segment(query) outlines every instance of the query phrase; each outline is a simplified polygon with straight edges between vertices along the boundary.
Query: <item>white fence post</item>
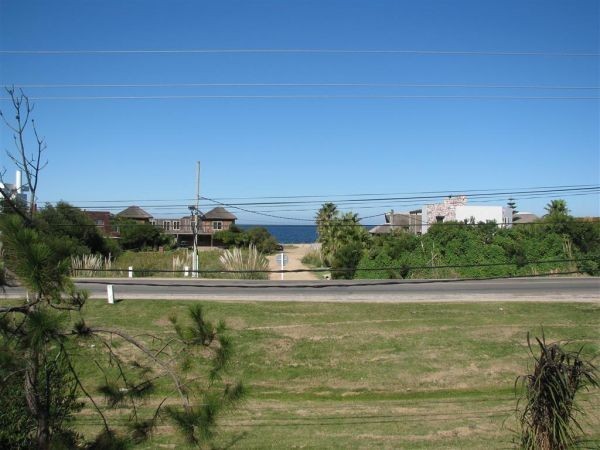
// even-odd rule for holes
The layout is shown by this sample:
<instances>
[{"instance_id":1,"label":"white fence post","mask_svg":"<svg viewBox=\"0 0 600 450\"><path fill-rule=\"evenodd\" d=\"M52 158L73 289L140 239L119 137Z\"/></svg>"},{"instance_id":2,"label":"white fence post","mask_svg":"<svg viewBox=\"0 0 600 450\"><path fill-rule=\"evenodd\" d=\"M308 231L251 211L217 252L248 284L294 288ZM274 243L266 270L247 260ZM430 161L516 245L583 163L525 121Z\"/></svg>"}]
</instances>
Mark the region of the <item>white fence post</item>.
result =
<instances>
[{"instance_id":1,"label":"white fence post","mask_svg":"<svg viewBox=\"0 0 600 450\"><path fill-rule=\"evenodd\" d=\"M184 277L188 277L189 275L189 268L188 266L184 266Z\"/></svg>"},{"instance_id":2,"label":"white fence post","mask_svg":"<svg viewBox=\"0 0 600 450\"><path fill-rule=\"evenodd\" d=\"M113 285L107 285L107 293L108 303L110 304L114 304L114 294Z\"/></svg>"},{"instance_id":3,"label":"white fence post","mask_svg":"<svg viewBox=\"0 0 600 450\"><path fill-rule=\"evenodd\" d=\"M128 268L128 276L129 278L133 278L133 268L134 267L130 266Z\"/></svg>"}]
</instances>

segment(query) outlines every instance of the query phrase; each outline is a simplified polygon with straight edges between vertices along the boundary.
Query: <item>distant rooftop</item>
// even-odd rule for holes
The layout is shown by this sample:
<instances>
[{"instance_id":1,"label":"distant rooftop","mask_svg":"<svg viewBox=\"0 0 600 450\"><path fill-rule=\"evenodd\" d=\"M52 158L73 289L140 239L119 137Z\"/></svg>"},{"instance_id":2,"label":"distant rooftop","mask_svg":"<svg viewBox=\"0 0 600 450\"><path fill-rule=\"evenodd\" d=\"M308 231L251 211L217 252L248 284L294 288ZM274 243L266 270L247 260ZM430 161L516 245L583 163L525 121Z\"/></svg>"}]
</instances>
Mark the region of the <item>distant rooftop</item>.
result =
<instances>
[{"instance_id":1,"label":"distant rooftop","mask_svg":"<svg viewBox=\"0 0 600 450\"><path fill-rule=\"evenodd\" d=\"M117 216L125 218L146 220L144 219L151 219L154 217L148 213L141 208L137 206L133 205L118 213Z\"/></svg>"},{"instance_id":2,"label":"distant rooftop","mask_svg":"<svg viewBox=\"0 0 600 450\"><path fill-rule=\"evenodd\" d=\"M237 220L237 217L222 207L216 207L205 214L203 218L210 220Z\"/></svg>"}]
</instances>

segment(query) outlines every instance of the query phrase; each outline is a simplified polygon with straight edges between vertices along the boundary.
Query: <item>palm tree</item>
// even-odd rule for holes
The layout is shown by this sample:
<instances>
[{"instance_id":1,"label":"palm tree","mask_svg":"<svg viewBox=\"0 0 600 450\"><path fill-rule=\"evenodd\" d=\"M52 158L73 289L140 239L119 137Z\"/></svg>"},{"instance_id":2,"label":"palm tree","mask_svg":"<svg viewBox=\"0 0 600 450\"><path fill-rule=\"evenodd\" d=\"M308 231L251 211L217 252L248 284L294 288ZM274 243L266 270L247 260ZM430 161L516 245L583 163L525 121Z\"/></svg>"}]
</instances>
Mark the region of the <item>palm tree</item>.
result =
<instances>
[{"instance_id":1,"label":"palm tree","mask_svg":"<svg viewBox=\"0 0 600 450\"><path fill-rule=\"evenodd\" d=\"M327 228L331 221L338 213L337 207L333 202L324 203L318 212L315 219L316 219L317 229L320 237L321 235L321 231Z\"/></svg>"},{"instance_id":2,"label":"palm tree","mask_svg":"<svg viewBox=\"0 0 600 450\"><path fill-rule=\"evenodd\" d=\"M544 208L547 212L546 216L565 216L569 215L569 210L567 207L567 202L563 199L556 199L558 200L553 200Z\"/></svg>"},{"instance_id":3,"label":"palm tree","mask_svg":"<svg viewBox=\"0 0 600 450\"><path fill-rule=\"evenodd\" d=\"M337 206L330 202L329 202L322 205L315 218L317 227L318 241L321 245L321 249L324 259L328 264L331 254L331 249L333 245L333 230L332 225L338 214Z\"/></svg>"}]
</instances>

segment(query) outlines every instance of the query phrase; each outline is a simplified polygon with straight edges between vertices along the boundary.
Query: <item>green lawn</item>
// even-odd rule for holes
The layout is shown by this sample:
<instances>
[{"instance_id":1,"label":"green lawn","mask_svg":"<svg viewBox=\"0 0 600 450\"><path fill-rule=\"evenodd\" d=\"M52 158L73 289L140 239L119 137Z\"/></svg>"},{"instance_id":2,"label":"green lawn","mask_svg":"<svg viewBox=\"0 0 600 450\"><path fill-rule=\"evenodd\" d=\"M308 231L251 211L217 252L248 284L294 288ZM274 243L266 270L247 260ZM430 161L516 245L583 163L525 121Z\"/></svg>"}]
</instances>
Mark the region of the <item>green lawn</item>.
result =
<instances>
[{"instance_id":1,"label":"green lawn","mask_svg":"<svg viewBox=\"0 0 600 450\"><path fill-rule=\"evenodd\" d=\"M526 343L527 330L539 336L543 327L547 341L566 340L574 346L585 345L586 355L598 355L600 351L600 306L595 304L568 303L368 304L246 302L202 302L210 319L226 319L237 349L231 374L242 379L249 388L249 394L241 408L223 419L221 428L225 439L244 433L234 448L511 448L515 402L513 388L516 376L526 372L531 362ZM87 302L85 313L87 323L123 328L133 334L172 332L167 318L175 313L184 316L190 301L124 301L112 306L98 300ZM600 392L596 391L582 397L584 408L590 413L581 422L595 443L587 442L593 448L600 440L600 424ZM181 443L165 423L152 441L138 448L182 448ZM100 422L84 410L80 420L81 431L90 431ZM116 424L122 424L125 416L116 416ZM96 376L91 366L87 378Z\"/></svg>"}]
</instances>

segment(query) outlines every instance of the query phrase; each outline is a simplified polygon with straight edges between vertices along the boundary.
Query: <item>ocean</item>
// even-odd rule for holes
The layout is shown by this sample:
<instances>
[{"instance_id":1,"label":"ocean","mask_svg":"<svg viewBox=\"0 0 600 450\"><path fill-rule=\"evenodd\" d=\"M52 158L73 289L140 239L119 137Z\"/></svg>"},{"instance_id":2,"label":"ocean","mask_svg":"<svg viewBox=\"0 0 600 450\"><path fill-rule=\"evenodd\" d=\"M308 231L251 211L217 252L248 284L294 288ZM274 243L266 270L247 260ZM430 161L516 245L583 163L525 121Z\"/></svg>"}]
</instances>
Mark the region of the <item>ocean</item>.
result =
<instances>
[{"instance_id":1,"label":"ocean","mask_svg":"<svg viewBox=\"0 0 600 450\"><path fill-rule=\"evenodd\" d=\"M240 228L245 229L257 227L264 227L282 244L309 243L315 243L317 239L317 232L316 225L239 225ZM373 225L369 225L364 228L370 229Z\"/></svg>"},{"instance_id":2,"label":"ocean","mask_svg":"<svg viewBox=\"0 0 600 450\"><path fill-rule=\"evenodd\" d=\"M314 243L317 239L317 234L316 225L239 225L240 228L245 229L260 227L264 227L282 244L307 243Z\"/></svg>"}]
</instances>

